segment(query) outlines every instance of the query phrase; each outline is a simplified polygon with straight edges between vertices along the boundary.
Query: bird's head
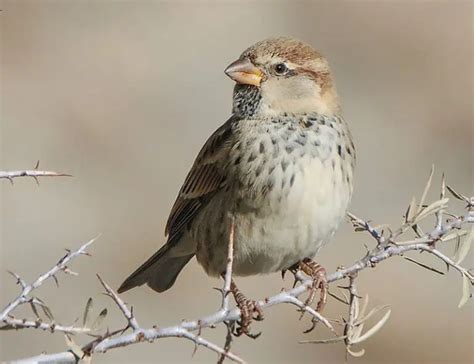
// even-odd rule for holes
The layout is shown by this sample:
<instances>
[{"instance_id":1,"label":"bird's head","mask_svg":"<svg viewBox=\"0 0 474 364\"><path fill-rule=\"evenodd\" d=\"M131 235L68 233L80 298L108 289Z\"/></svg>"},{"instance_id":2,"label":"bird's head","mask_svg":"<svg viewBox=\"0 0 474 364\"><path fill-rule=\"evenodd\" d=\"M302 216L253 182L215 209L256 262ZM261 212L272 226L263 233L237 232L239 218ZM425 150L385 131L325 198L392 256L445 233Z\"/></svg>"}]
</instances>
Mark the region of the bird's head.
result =
<instances>
[{"instance_id":1,"label":"bird's head","mask_svg":"<svg viewBox=\"0 0 474 364\"><path fill-rule=\"evenodd\" d=\"M237 83L234 90L234 112L246 116L255 116L272 117L287 114L294 114L317 113L330 116L339 113L339 105L337 96L327 60L309 45L301 41L291 38L284 37L266 39L255 44L243 52L239 59L231 64L226 68L225 73Z\"/></svg>"}]
</instances>

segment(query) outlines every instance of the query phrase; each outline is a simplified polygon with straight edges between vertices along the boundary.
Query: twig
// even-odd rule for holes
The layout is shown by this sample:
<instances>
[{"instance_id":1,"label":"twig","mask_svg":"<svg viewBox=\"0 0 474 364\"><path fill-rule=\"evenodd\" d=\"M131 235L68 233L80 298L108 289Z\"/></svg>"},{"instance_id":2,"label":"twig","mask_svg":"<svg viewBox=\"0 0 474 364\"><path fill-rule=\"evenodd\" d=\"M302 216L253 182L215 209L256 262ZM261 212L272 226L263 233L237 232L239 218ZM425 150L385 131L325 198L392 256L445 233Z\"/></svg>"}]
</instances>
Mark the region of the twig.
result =
<instances>
[{"instance_id":1,"label":"twig","mask_svg":"<svg viewBox=\"0 0 474 364\"><path fill-rule=\"evenodd\" d=\"M344 340L346 347L346 353L353 354L351 350L351 346L352 344L351 340L351 336L353 336L355 327L355 321L358 314L358 297L356 288L355 283L355 276L349 276L349 286L348 290L350 295L349 298L349 312L347 321L346 325L344 329L344 334L345 338Z\"/></svg>"},{"instance_id":2,"label":"twig","mask_svg":"<svg viewBox=\"0 0 474 364\"><path fill-rule=\"evenodd\" d=\"M444 275L444 272L429 266L416 260L409 257L403 257L404 259L413 263L423 268L434 272L441 275Z\"/></svg>"},{"instance_id":3,"label":"twig","mask_svg":"<svg viewBox=\"0 0 474 364\"><path fill-rule=\"evenodd\" d=\"M0 321L8 325L9 323L9 315L19 306L30 301L29 295L36 289L49 279L53 279L58 272L63 271L67 272L67 264L75 258L81 255L90 255L85 250L98 238L96 237L83 245L75 251L68 251L66 255L58 261L56 265L46 272L38 277L32 284L26 284L17 274L11 273L16 277L22 288L21 293L11 302L6 306L0 314ZM17 327L19 328L22 326L17 323Z\"/></svg>"},{"instance_id":4,"label":"twig","mask_svg":"<svg viewBox=\"0 0 474 364\"><path fill-rule=\"evenodd\" d=\"M225 352L227 353L231 350L231 346L233 341L233 335L235 322L223 322L226 326L227 331L226 336L224 348ZM226 355L222 354L217 362L217 364L221 364L224 362Z\"/></svg>"},{"instance_id":5,"label":"twig","mask_svg":"<svg viewBox=\"0 0 474 364\"><path fill-rule=\"evenodd\" d=\"M230 293L232 281L232 273L234 253L235 220L233 213L231 217L231 222L228 243L228 252L226 270L224 278L224 286L222 292L222 299L221 310L228 312L229 308L229 303ZM228 322L224 321L227 331L225 343L224 348L224 352L220 356L217 363L219 364L223 363L226 357L226 354L230 352L232 343L232 337L233 329L235 322Z\"/></svg>"},{"instance_id":6,"label":"twig","mask_svg":"<svg viewBox=\"0 0 474 364\"><path fill-rule=\"evenodd\" d=\"M474 278L470 272L435 249L432 248L432 244L454 230L460 229L464 225L474 223L474 213L470 211L465 215L452 220L441 228L433 231L418 239L410 241L404 241L392 244L383 249L377 247L370 251L361 259L357 261L349 267L344 269L339 270L327 276L328 283L336 281L367 268L374 267L376 264L393 256L399 256L410 251L425 251L433 254L450 266L457 270L461 273L466 275L472 282Z\"/></svg>"},{"instance_id":7,"label":"twig","mask_svg":"<svg viewBox=\"0 0 474 364\"><path fill-rule=\"evenodd\" d=\"M64 173L60 173L52 171L44 171L38 170L39 166L39 162L38 160L33 170L6 171L0 171L0 179L8 179L13 186L13 179L20 177L30 177L34 179L39 186L39 182L38 177L62 177L60 176L72 177L72 175Z\"/></svg>"},{"instance_id":8,"label":"twig","mask_svg":"<svg viewBox=\"0 0 474 364\"><path fill-rule=\"evenodd\" d=\"M436 214L437 223L436 224L436 229L440 230L442 228L443 216L443 209L440 209ZM442 179L440 195L440 200L444 199L445 198L446 190L446 185L445 176L443 172Z\"/></svg>"},{"instance_id":9,"label":"twig","mask_svg":"<svg viewBox=\"0 0 474 364\"><path fill-rule=\"evenodd\" d=\"M234 243L235 225L234 214L231 218L231 223L228 242L228 254L227 261L226 270L224 278L224 285L222 293L223 297L222 298L222 303L221 308L224 310L228 310L229 306L229 295L231 287L232 277L232 273L234 253Z\"/></svg>"},{"instance_id":10,"label":"twig","mask_svg":"<svg viewBox=\"0 0 474 364\"><path fill-rule=\"evenodd\" d=\"M126 317L128 323L126 328L122 330L123 333L129 326L134 330L131 334L119 336L114 338L109 335L100 340L95 340L92 345L87 345L88 349L88 355L95 353L103 353L110 349L118 347L127 346L138 342L142 342L146 341L151 342L159 338L172 337L176 337L185 338L193 341L196 345L203 346L238 363L244 363L243 359L229 351L205 339L198 334L191 333L194 331L199 331L203 328L207 328L216 324L222 322L226 319L226 313L235 313L235 310L232 311L218 310L219 319L204 318L193 321L183 321L180 325L164 328L155 328L144 329L139 326L132 312L116 293L105 283L101 277L98 278L106 290L107 295L111 297L118 306L123 315Z\"/></svg>"},{"instance_id":11,"label":"twig","mask_svg":"<svg viewBox=\"0 0 474 364\"><path fill-rule=\"evenodd\" d=\"M39 319L35 321L23 319L19 319L9 316L3 321L5 325L0 327L0 330L14 330L28 328L33 328L51 332L60 332L74 334L80 334L89 333L92 331L91 328L83 327L76 327L72 325L68 326L52 323L43 322Z\"/></svg>"},{"instance_id":12,"label":"twig","mask_svg":"<svg viewBox=\"0 0 474 364\"><path fill-rule=\"evenodd\" d=\"M140 327L133 313L133 309L129 309L125 303L97 273L97 277L102 285L105 289L108 296L111 297L127 320L128 324L127 328L130 327L135 331L140 330Z\"/></svg>"}]
</instances>

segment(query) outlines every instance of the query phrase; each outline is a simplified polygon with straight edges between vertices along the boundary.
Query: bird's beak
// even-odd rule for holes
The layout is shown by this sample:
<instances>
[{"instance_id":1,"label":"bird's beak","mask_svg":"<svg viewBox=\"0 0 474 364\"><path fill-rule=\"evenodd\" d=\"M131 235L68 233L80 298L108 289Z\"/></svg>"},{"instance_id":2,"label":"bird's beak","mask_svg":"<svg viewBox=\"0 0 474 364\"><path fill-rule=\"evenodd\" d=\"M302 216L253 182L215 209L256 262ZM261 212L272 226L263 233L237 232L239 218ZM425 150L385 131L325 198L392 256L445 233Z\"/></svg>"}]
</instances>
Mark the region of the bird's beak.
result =
<instances>
[{"instance_id":1,"label":"bird's beak","mask_svg":"<svg viewBox=\"0 0 474 364\"><path fill-rule=\"evenodd\" d=\"M233 80L240 84L245 84L249 85L260 86L260 84L263 74L248 58L243 58L245 59L240 59L232 63L226 68L224 72L228 76Z\"/></svg>"}]
</instances>

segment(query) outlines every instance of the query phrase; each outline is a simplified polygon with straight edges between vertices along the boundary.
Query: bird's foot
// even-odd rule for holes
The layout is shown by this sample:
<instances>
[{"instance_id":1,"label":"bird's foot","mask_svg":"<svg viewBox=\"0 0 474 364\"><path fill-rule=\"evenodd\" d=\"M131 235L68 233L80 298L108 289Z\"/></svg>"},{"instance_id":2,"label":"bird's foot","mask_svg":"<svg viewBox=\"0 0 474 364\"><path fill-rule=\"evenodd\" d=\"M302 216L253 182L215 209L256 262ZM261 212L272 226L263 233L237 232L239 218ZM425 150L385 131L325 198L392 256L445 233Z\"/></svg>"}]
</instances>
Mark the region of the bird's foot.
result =
<instances>
[{"instance_id":1,"label":"bird's foot","mask_svg":"<svg viewBox=\"0 0 474 364\"><path fill-rule=\"evenodd\" d=\"M232 279L231 286L231 291L237 304L237 306L240 310L241 314L241 317L239 322L239 326L235 329L234 334L236 336L240 336L243 334L251 338L255 339L262 333L254 334L250 333L250 324L252 320L260 321L264 319L263 311L260 306L258 302L253 300L248 299L237 287L234 281Z\"/></svg>"},{"instance_id":2,"label":"bird's foot","mask_svg":"<svg viewBox=\"0 0 474 364\"><path fill-rule=\"evenodd\" d=\"M316 307L316 311L321 314L326 304L327 300L328 288L328 284L326 278L326 270L321 266L319 264L308 258L305 258L299 263L298 268L313 279L313 283L309 290L309 295L305 302L304 301L305 306L309 306L313 303L317 290L320 289L319 300ZM304 332L309 332L313 330L315 326L317 321L313 320L313 325L310 329ZM304 311L303 310L300 319L304 316Z\"/></svg>"},{"instance_id":3,"label":"bird's foot","mask_svg":"<svg viewBox=\"0 0 474 364\"><path fill-rule=\"evenodd\" d=\"M282 270L281 273L282 279L284 279L287 271L290 271L294 276L293 288L295 288L297 284L299 281L296 275L296 274L300 268L299 269L299 264L301 263L297 263L287 268Z\"/></svg>"}]
</instances>

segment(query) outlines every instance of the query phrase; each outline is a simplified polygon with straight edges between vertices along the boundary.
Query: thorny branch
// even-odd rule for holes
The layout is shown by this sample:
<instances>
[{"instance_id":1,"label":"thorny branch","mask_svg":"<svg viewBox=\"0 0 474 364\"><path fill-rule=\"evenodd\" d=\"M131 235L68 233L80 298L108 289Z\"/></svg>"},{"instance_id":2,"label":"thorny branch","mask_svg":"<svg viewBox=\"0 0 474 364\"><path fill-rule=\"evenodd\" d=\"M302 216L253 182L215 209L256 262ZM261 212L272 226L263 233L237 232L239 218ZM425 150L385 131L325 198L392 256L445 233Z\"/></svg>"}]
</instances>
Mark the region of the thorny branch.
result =
<instances>
[{"instance_id":1,"label":"thorny branch","mask_svg":"<svg viewBox=\"0 0 474 364\"><path fill-rule=\"evenodd\" d=\"M231 291L234 250L235 221L233 214L231 217L231 222L228 245L228 251L226 271L224 277L224 285L222 291L222 299L221 310L228 311L229 309L229 300ZM218 364L223 363L226 357L226 354L230 352L231 347L233 339L233 329L236 322L223 322L226 326L227 332L224 347L224 353L220 355L218 360Z\"/></svg>"},{"instance_id":2,"label":"thorny branch","mask_svg":"<svg viewBox=\"0 0 474 364\"><path fill-rule=\"evenodd\" d=\"M38 170L39 166L39 160L38 160L33 170L6 171L0 171L0 179L8 179L13 186L14 178L23 177L30 177L34 179L39 186L39 177L59 177L64 176L71 177L72 175L64 173L60 173L52 171L44 171Z\"/></svg>"},{"instance_id":3,"label":"thorny branch","mask_svg":"<svg viewBox=\"0 0 474 364\"><path fill-rule=\"evenodd\" d=\"M472 272L460 264L467 255L474 238L473 230L466 227L474 222L474 197L469 198L455 191L446 184L443 176L440 199L428 205L424 203L431 184L432 172L419 204L413 199L405 215L402 225L393 231L387 226L373 226L368 222L349 213L349 217L356 231L367 231L376 242L375 247L367 251L366 255L346 268L340 268L326 277L329 284L344 279L350 280L348 286L340 289L347 289L349 296L343 294L345 299L331 295L349 306L348 317L337 323L343 326L343 333L338 337L332 323L298 298L312 287L313 281L301 272L296 272L295 277L299 285L257 302L262 309L281 304L292 304L305 311L326 326L335 336L325 340L308 340L303 343L344 343L348 354L359 357L365 353L363 349L357 351L352 347L368 339L381 329L390 316L390 310L386 310L381 319L363 333L366 321L388 306L372 308L367 314L368 296L362 302L356 288L356 278L358 273L394 256L402 256L406 253L415 251L427 253L432 255L460 273L463 279L463 293L460 306L466 303L471 296L470 292L474 279ZM62 353L46 354L26 359L21 362L75 362L81 358L90 358L93 354L106 352L111 349L167 337L179 337L193 341L196 346L202 346L217 353L221 363L225 357L241 364L244 360L229 350L232 342L231 327L240 320L239 308L229 309L228 295L232 274L234 227L232 222L229 239L229 253L221 306L218 311L195 320L187 320L173 326L144 328L139 325L133 312L101 277L99 279L107 294L111 297L126 319L127 323L125 328L95 336L94 340L81 347L67 335L67 340L70 350ZM219 324L224 324L229 327L224 349L200 336L203 329L214 327ZM446 188L457 199L466 203L466 213L459 216L447 213ZM22 294L4 309L11 311L26 299L30 286L36 287L40 285L28 285L15 275L23 289ZM456 255L452 258L440 251L437 246L456 239ZM431 232L423 233L419 224L429 216L435 216L436 222L435 227ZM51 277L62 268L61 261L57 266L41 277ZM414 230L415 239L404 240L400 237L409 230ZM47 328L52 332L61 331L73 334L77 332L55 328ZM419 265L428 269L438 271L425 264L414 261ZM68 261L78 254L67 253ZM30 327L18 324L17 328ZM443 216L448 216L447 220L443 222ZM36 282L45 280L40 277ZM3 317L12 320L8 315ZM126 329L132 332L125 333ZM85 250L81 247L79 251Z\"/></svg>"},{"instance_id":4,"label":"thorny branch","mask_svg":"<svg viewBox=\"0 0 474 364\"><path fill-rule=\"evenodd\" d=\"M38 305L50 320L53 320L53 316L43 301L36 297L32 296L32 292L41 286L47 280L52 279L58 284L57 275L61 271L67 274L77 275L68 268L68 263L80 255L89 255L86 250L96 239L96 237L83 245L75 251L67 251L67 254L60 259L56 265L46 272L38 277L33 283L29 284L24 281L17 273L9 272L15 278L22 289L19 295L4 308L0 314L0 322L4 324L0 329L15 328L13 329L31 327L52 331L59 331L72 333L85 332L90 331L85 328L78 328L61 326L51 322L50 324L42 322L37 311ZM29 303L38 320L34 322L27 320L20 320L13 317L12 313L18 306Z\"/></svg>"},{"instance_id":5,"label":"thorny branch","mask_svg":"<svg viewBox=\"0 0 474 364\"><path fill-rule=\"evenodd\" d=\"M222 290L222 301L221 310L228 310L229 306L229 299L232 280L233 254L234 256L234 240L235 228L234 215L231 218L231 223L228 244L228 253L226 270L224 278L224 286Z\"/></svg>"}]
</instances>

